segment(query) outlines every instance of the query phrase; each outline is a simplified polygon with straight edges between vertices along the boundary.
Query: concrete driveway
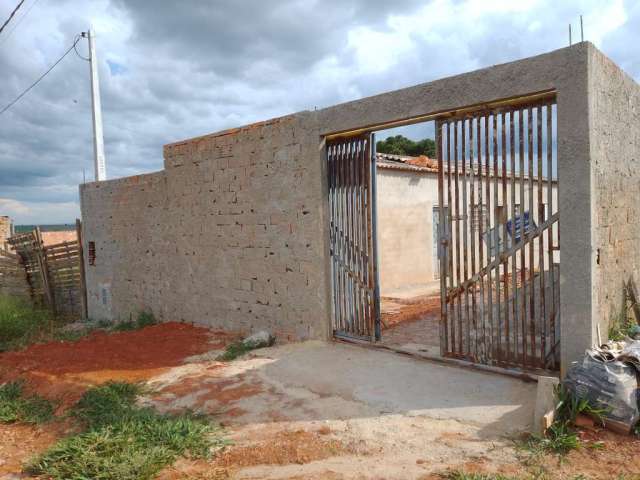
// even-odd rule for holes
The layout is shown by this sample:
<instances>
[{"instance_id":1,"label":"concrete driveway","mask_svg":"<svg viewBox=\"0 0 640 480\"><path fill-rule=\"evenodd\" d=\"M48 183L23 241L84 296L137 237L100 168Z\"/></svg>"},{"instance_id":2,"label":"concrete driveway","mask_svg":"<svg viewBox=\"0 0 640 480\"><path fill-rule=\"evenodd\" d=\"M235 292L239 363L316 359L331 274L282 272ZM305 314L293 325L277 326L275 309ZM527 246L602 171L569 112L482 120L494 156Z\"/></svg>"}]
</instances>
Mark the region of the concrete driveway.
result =
<instances>
[{"instance_id":1,"label":"concrete driveway","mask_svg":"<svg viewBox=\"0 0 640 480\"><path fill-rule=\"evenodd\" d=\"M217 352L202 355L153 379L150 384L157 392L148 399L159 408L168 411L186 408L214 415L227 429L234 446L216 462L233 473L230 478L386 478L424 478L430 472L470 463L500 465L514 463L513 438L528 428L532 419L536 385L516 379L413 359L397 354L338 343L306 342L263 349L224 365L212 360ZM179 463L175 469L190 468Z\"/></svg>"}]
</instances>

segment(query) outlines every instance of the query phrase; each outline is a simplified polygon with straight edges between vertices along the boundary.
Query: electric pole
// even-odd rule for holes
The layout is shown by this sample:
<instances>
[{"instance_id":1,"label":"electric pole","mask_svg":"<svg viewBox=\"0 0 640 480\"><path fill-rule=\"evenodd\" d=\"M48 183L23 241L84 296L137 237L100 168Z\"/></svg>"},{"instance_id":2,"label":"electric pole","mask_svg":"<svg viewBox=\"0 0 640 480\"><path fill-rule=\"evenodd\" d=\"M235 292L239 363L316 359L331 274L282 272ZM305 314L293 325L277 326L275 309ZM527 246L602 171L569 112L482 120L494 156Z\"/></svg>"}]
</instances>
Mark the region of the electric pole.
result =
<instances>
[{"instance_id":1,"label":"electric pole","mask_svg":"<svg viewBox=\"0 0 640 480\"><path fill-rule=\"evenodd\" d=\"M95 173L95 181L101 181L106 180L106 170L104 148L103 127L98 72L98 66L95 48L95 34L92 27L86 33L89 46L89 57L91 81L92 107L94 155Z\"/></svg>"}]
</instances>

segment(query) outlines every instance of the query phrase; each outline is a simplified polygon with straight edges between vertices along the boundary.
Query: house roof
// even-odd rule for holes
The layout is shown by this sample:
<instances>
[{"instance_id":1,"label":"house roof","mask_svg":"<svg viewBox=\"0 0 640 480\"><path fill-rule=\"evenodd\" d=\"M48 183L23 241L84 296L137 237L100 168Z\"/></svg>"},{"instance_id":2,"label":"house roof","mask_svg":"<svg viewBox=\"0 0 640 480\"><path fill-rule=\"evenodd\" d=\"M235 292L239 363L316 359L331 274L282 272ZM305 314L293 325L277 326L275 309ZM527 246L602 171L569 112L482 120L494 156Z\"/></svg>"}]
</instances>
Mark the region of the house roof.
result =
<instances>
[{"instance_id":1,"label":"house roof","mask_svg":"<svg viewBox=\"0 0 640 480\"><path fill-rule=\"evenodd\" d=\"M417 157L402 155L389 154L376 152L376 164L378 168L393 170L408 171L418 173L438 173L438 161L423 155ZM495 173L492 171L487 175L483 172L481 175L493 178ZM550 180L546 175L541 178L545 183ZM529 176L526 172L522 177L528 181ZM511 171L507 170L506 174L508 178L511 176ZM477 163L473 171L477 173ZM534 175L534 180L538 182L538 177ZM552 178L552 182L557 182L557 178ZM444 164L444 171L447 172L447 166ZM502 178L502 174L498 174L498 178ZM468 168L467 172L472 172ZM483 171L485 165L483 163Z\"/></svg>"},{"instance_id":2,"label":"house roof","mask_svg":"<svg viewBox=\"0 0 640 480\"><path fill-rule=\"evenodd\" d=\"M430 173L438 173L437 161L426 156L422 155L417 157L382 153L376 153L376 163L377 167L382 168L408 171Z\"/></svg>"}]
</instances>

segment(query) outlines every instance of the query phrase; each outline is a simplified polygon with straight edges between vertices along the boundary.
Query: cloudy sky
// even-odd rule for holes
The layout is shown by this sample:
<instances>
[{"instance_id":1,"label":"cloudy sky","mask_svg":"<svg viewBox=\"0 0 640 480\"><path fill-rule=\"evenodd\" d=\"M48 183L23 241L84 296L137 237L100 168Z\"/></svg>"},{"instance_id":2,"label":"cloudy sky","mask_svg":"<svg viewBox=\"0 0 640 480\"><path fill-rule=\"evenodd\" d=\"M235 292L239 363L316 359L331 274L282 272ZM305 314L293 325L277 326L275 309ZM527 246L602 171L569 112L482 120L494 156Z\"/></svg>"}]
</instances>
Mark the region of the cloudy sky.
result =
<instances>
[{"instance_id":1,"label":"cloudy sky","mask_svg":"<svg viewBox=\"0 0 640 480\"><path fill-rule=\"evenodd\" d=\"M152 1L134 0L26 0L16 16L0 36L0 110L43 73L72 44L76 35L94 24L100 68L108 178L112 178L162 169L162 144L305 109L318 108L567 46L569 22L574 24L574 40L579 36L579 15L584 14L585 36L640 82L640 1L636 0L519 0L218 0ZM0 215L12 215L18 223L69 223L79 215L77 184L93 177L89 65L72 51L46 78L0 118ZM19 0L0 0L0 21L4 21ZM79 53L86 56L86 40L78 44ZM420 130L412 129L411 135L420 136Z\"/></svg>"}]
</instances>

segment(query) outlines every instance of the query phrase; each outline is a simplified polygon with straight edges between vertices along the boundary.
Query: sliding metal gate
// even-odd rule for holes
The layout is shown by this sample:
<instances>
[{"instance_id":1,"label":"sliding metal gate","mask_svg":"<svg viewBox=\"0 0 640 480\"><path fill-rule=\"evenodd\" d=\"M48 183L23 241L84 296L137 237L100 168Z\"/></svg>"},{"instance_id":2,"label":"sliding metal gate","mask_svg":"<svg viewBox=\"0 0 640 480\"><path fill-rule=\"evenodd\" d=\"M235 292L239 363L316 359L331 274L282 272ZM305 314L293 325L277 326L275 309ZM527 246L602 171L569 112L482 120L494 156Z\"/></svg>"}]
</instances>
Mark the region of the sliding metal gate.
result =
<instances>
[{"instance_id":1,"label":"sliding metal gate","mask_svg":"<svg viewBox=\"0 0 640 480\"><path fill-rule=\"evenodd\" d=\"M335 336L371 340L378 340L380 336L380 315L376 257L375 202L375 146L373 133L326 141L330 224L330 245L333 291L333 331Z\"/></svg>"},{"instance_id":2,"label":"sliding metal gate","mask_svg":"<svg viewBox=\"0 0 640 480\"><path fill-rule=\"evenodd\" d=\"M440 216L444 221L439 235L443 253L440 258L441 284L441 350L443 355L491 365L548 369L559 369L559 264L560 260L555 135L556 123L556 107L554 98L541 101L459 115L436 121L439 172L438 177Z\"/></svg>"}]
</instances>

